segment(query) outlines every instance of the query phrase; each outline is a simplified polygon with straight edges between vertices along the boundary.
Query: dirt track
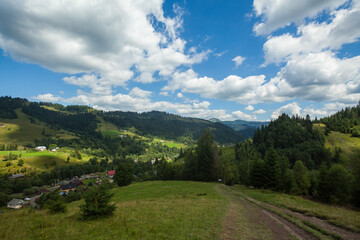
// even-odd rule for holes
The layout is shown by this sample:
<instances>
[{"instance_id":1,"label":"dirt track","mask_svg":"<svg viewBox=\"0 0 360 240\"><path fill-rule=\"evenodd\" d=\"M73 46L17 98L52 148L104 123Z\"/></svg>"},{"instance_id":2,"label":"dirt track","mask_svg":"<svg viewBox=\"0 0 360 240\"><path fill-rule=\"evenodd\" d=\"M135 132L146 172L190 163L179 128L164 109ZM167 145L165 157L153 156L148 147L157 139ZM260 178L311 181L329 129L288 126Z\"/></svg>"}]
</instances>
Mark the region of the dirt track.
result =
<instances>
[{"instance_id":1,"label":"dirt track","mask_svg":"<svg viewBox=\"0 0 360 240\"><path fill-rule=\"evenodd\" d=\"M256 206L227 190L219 184L216 189L230 201L230 206L224 222L224 229L221 238L222 240L245 239L279 239L277 240L294 239L304 240L311 239L317 239L317 238L298 227L294 224L269 211Z\"/></svg>"}]
</instances>

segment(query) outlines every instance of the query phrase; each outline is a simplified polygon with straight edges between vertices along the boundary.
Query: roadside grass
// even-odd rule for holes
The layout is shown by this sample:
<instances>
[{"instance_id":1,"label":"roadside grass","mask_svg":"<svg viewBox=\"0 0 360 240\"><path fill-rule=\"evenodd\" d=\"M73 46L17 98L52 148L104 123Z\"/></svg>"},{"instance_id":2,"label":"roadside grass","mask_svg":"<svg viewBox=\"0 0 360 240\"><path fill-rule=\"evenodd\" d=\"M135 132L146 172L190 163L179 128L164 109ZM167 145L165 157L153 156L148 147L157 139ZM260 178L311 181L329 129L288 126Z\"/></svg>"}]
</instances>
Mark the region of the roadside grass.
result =
<instances>
[{"instance_id":1,"label":"roadside grass","mask_svg":"<svg viewBox=\"0 0 360 240\"><path fill-rule=\"evenodd\" d=\"M35 123L30 123L30 117L23 113L20 108L14 111L17 113L18 117L17 119L1 119L0 122L5 124L5 127L0 127L0 143L9 144L19 144L17 145L33 144L36 139L41 139L45 137L42 133L45 129L45 134L53 138L70 139L76 138L73 134L64 130L59 130L51 129L44 123L38 120L35 120Z\"/></svg>"},{"instance_id":2,"label":"roadside grass","mask_svg":"<svg viewBox=\"0 0 360 240\"><path fill-rule=\"evenodd\" d=\"M89 221L83 221L79 219L79 206L82 200L68 204L68 212L59 214L51 214L44 210L37 211L28 209L12 210L5 209L0 216L0 239L4 240L13 239L65 239L69 240L76 239L170 239L178 240L187 239L219 239L222 229L222 221L225 215L228 204L227 200L215 192L214 183L180 182L175 181L159 182L140 183L121 188L112 189L115 195L112 200L116 203L117 208L113 215L108 217ZM195 193L204 193L208 194L198 197Z\"/></svg>"},{"instance_id":3,"label":"roadside grass","mask_svg":"<svg viewBox=\"0 0 360 240\"><path fill-rule=\"evenodd\" d=\"M314 216L328 221L333 224L356 232L360 232L360 212L348 209L338 206L329 205L316 202L308 200L298 196L293 196L285 194L280 193L276 193L268 190L264 190L250 189L242 186L237 185L233 187L234 190L242 192L247 195L259 201L264 202L288 209L305 214L309 216Z\"/></svg>"}]
</instances>

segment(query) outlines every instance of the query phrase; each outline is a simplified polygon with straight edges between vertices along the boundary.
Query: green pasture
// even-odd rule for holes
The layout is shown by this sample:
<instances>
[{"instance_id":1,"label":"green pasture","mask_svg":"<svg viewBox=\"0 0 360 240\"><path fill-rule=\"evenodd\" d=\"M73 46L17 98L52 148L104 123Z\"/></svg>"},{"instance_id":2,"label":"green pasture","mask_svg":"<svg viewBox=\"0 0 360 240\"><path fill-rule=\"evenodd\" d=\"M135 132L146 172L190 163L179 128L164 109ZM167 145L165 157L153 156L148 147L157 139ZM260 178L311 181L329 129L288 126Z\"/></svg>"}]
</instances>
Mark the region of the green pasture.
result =
<instances>
[{"instance_id":1,"label":"green pasture","mask_svg":"<svg viewBox=\"0 0 360 240\"><path fill-rule=\"evenodd\" d=\"M11 210L5 209L0 216L0 239L4 240L29 239L65 239L69 240L94 239L104 240L123 239L172 239L176 240L207 239L219 239L222 229L222 224L228 205L228 201L219 195L214 188L215 183L185 182L169 181L167 182L158 181L134 184L126 187L113 189L114 196L112 200L116 205L116 212L111 216L96 220L86 221L80 220L79 207L82 201L74 202L68 205L67 213L51 214L44 210L33 210L29 209Z\"/></svg>"}]
</instances>

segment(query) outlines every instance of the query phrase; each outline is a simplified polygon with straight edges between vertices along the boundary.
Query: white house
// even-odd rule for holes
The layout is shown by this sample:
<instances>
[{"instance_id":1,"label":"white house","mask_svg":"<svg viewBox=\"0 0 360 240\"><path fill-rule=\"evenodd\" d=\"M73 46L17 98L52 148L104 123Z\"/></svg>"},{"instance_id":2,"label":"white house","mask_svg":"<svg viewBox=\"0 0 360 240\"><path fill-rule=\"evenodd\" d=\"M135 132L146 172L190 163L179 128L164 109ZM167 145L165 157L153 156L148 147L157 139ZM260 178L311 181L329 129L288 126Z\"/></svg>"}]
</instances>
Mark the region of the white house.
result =
<instances>
[{"instance_id":1,"label":"white house","mask_svg":"<svg viewBox=\"0 0 360 240\"><path fill-rule=\"evenodd\" d=\"M46 147L44 146L37 146L35 149L39 151L45 151L46 149Z\"/></svg>"},{"instance_id":2,"label":"white house","mask_svg":"<svg viewBox=\"0 0 360 240\"><path fill-rule=\"evenodd\" d=\"M23 206L25 202L26 201L22 201L24 200L13 198L15 199L12 199L9 203L8 201L7 208L18 209L22 207L23 207Z\"/></svg>"}]
</instances>

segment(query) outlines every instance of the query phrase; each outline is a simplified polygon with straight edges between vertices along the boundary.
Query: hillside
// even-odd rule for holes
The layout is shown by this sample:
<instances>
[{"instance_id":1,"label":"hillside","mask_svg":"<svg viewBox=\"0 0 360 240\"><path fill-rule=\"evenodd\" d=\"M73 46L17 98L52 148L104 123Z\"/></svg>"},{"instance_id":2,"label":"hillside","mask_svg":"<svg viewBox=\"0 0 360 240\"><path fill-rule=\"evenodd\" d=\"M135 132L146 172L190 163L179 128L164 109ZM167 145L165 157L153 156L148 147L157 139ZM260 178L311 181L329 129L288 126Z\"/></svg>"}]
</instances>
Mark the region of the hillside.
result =
<instances>
[{"instance_id":1,"label":"hillside","mask_svg":"<svg viewBox=\"0 0 360 240\"><path fill-rule=\"evenodd\" d=\"M95 136L99 131L103 133L107 132L114 135L122 135L121 131L125 130L141 136L150 136L170 140L192 143L199 138L204 129L209 128L215 136L215 140L220 144L226 144L235 143L243 139L241 135L229 127L219 123L214 123L201 119L181 117L177 115L155 111L146 113L124 112L117 111L113 112L108 112L98 111L87 106L63 106L59 104L29 102L25 99L4 97L0 97L0 102L2 113L0 117L0 123L5 123L17 125L17 127L13 126L11 134L11 125L7 133L3 128L0 136L0 140L21 144L33 142L37 139L42 139L43 127L45 131L52 139L69 139L75 135L85 137ZM23 139L16 138L17 135L22 135Z\"/></svg>"},{"instance_id":2,"label":"hillside","mask_svg":"<svg viewBox=\"0 0 360 240\"><path fill-rule=\"evenodd\" d=\"M221 123L225 125L230 127L241 134L245 139L253 137L256 129L261 127L263 126L267 126L269 123L270 122L252 121L239 120L229 121L222 121L218 119L213 118L208 121L210 121L216 123Z\"/></svg>"}]
</instances>

